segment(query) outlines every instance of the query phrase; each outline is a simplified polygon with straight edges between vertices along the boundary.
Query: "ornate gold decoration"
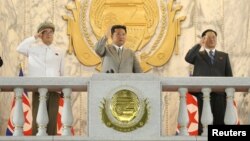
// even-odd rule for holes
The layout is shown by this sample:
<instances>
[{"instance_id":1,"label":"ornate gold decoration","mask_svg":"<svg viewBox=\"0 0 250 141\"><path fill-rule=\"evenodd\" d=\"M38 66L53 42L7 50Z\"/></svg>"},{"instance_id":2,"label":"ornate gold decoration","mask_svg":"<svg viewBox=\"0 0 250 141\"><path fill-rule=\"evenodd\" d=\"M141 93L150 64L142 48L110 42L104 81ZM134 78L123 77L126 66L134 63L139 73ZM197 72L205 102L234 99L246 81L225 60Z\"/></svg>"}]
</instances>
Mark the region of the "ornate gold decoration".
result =
<instances>
[{"instance_id":1,"label":"ornate gold decoration","mask_svg":"<svg viewBox=\"0 0 250 141\"><path fill-rule=\"evenodd\" d=\"M70 37L70 42L69 53L73 53L73 48L77 57L82 64L89 66L98 65L96 69L100 69L101 60L93 51L94 44L93 37L97 40L104 35L109 26L116 24L123 24L127 26L127 33L128 31L126 46L133 50L139 52L137 53L140 57L140 63L144 72L151 70L153 66L158 67L167 63L175 49L176 54L178 54L178 37L180 34L180 22L184 20L185 16L180 17L176 19L175 16L177 12L183 7L178 4L174 5L174 0L169 0L168 2L161 0L133 0L128 1L114 0L84 0L81 5L80 0L75 0L76 9L72 4L68 4L66 8L73 12L74 19L64 15L64 19L68 20L68 33ZM158 27L158 32L155 31Z\"/></svg>"},{"instance_id":2,"label":"ornate gold decoration","mask_svg":"<svg viewBox=\"0 0 250 141\"><path fill-rule=\"evenodd\" d=\"M178 39L177 39L180 34L180 22L184 20L185 18L185 16L175 19L176 12L180 10L181 10L182 6L180 5L176 5L174 9L173 6L173 4L174 0L170 0L168 4L167 2L168 23L168 27L166 35L160 47L152 54L147 61L147 63L153 66L157 66L156 67L164 65L170 58L173 52L175 46L176 52L178 52Z\"/></svg>"},{"instance_id":3,"label":"ornate gold decoration","mask_svg":"<svg viewBox=\"0 0 250 141\"><path fill-rule=\"evenodd\" d=\"M164 36L165 32L166 32L167 24L167 18L166 5L164 1L160 0L161 15L160 29L159 37L158 35L156 39L154 42L154 43L150 49L150 51L146 53L147 52L142 52L140 56L141 60L140 64L144 72L146 72L152 69L152 66L148 64L147 63L146 61L155 50L159 45L160 42Z\"/></svg>"},{"instance_id":4,"label":"ornate gold decoration","mask_svg":"<svg viewBox=\"0 0 250 141\"><path fill-rule=\"evenodd\" d=\"M76 1L76 8L75 8L71 5L67 5L66 7L67 9L72 11L73 13L73 19L68 16L64 15L63 18L68 21L68 29L67 33L69 36L69 42L70 46L68 50L68 53L72 53L74 48L74 51L79 61L83 64L87 66L93 66L99 64L101 61L101 59L89 48L87 44L84 40L81 35L79 22L80 10L80 2L78 1Z\"/></svg>"},{"instance_id":5,"label":"ornate gold decoration","mask_svg":"<svg viewBox=\"0 0 250 141\"><path fill-rule=\"evenodd\" d=\"M90 21L93 31L97 38L102 37L107 30L111 25L118 24L122 24L127 26L127 41L125 45L134 51L140 50L148 43L152 36L155 32L159 19L159 15L157 3L155 0L132 0L128 1L116 0L92 0L90 8Z\"/></svg>"},{"instance_id":6,"label":"ornate gold decoration","mask_svg":"<svg viewBox=\"0 0 250 141\"><path fill-rule=\"evenodd\" d=\"M142 127L147 122L148 116L148 101L139 99L137 95L132 91L127 89L123 89L118 91L113 95L111 99L104 99L101 109L102 117L102 119L106 126L122 132L129 132L134 130L138 128L138 127Z\"/></svg>"}]
</instances>

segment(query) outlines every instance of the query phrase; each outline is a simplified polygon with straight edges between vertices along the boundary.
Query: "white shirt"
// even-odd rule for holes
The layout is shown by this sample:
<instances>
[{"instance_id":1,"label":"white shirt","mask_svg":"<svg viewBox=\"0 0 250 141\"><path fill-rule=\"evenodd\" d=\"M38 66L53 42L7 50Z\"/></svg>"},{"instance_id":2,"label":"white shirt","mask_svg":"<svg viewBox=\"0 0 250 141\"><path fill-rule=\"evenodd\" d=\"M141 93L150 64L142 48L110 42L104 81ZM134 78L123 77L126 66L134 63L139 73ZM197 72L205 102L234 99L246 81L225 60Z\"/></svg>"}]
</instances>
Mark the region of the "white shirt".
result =
<instances>
[{"instance_id":1,"label":"white shirt","mask_svg":"<svg viewBox=\"0 0 250 141\"><path fill-rule=\"evenodd\" d=\"M62 76L64 71L64 55L63 51L59 48L58 48L53 45L49 45L49 46L43 43L37 41L34 37L30 37L21 42L17 48L17 51L28 57L28 64L29 72L28 76L32 76L36 77L40 76L45 77L49 77Z\"/></svg>"},{"instance_id":2,"label":"white shirt","mask_svg":"<svg viewBox=\"0 0 250 141\"><path fill-rule=\"evenodd\" d=\"M120 47L114 44L113 45L116 49L117 53L120 48L121 50L122 52L123 46L120 46Z\"/></svg>"},{"instance_id":3,"label":"white shirt","mask_svg":"<svg viewBox=\"0 0 250 141\"><path fill-rule=\"evenodd\" d=\"M206 51L209 56L209 52L212 51L214 56L215 54L215 49L216 48L212 49L205 48Z\"/></svg>"}]
</instances>

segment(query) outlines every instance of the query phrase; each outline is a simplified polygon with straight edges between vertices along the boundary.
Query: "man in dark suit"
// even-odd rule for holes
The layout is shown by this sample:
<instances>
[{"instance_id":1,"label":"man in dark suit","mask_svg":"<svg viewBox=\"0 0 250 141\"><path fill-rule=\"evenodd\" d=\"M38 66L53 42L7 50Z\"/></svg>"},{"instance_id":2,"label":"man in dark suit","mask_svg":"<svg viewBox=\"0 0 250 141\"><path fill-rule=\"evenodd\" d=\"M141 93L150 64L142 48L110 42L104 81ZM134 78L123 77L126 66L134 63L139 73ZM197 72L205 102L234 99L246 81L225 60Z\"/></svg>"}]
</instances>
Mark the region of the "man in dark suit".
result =
<instances>
[{"instance_id":1,"label":"man in dark suit","mask_svg":"<svg viewBox=\"0 0 250 141\"><path fill-rule=\"evenodd\" d=\"M231 77L232 75L232 71L229 59L228 54L220 51L215 50L216 45L217 41L217 34L214 30L208 29L202 33L202 38L200 44L196 44L195 46L190 49L186 55L185 60L189 63L194 65L193 77L194 76L209 76L214 77L219 76L221 77L226 76ZM216 125L222 125L224 124L224 120L226 105L226 93L211 92L210 97L211 101L210 101L212 113L213 113L213 124ZM199 120L199 124L198 133L200 136L202 132L202 128L201 119L203 102L202 93L193 93L193 95L197 97L198 104ZM202 46L204 49L203 51L199 51Z\"/></svg>"},{"instance_id":2,"label":"man in dark suit","mask_svg":"<svg viewBox=\"0 0 250 141\"><path fill-rule=\"evenodd\" d=\"M103 37L97 42L95 47L95 51L99 56L103 58L102 63L102 72L113 73L140 73L143 71L142 70L134 52L128 48L124 46L126 39L127 32L126 27L127 26L121 25L113 25L110 31L110 29L109 28L105 36ZM108 38L111 37L112 40L112 44L107 44ZM110 37L110 32L111 32L111 36Z\"/></svg>"},{"instance_id":3,"label":"man in dark suit","mask_svg":"<svg viewBox=\"0 0 250 141\"><path fill-rule=\"evenodd\" d=\"M1 56L0 59L0 68L3 64L3 62Z\"/></svg>"}]
</instances>

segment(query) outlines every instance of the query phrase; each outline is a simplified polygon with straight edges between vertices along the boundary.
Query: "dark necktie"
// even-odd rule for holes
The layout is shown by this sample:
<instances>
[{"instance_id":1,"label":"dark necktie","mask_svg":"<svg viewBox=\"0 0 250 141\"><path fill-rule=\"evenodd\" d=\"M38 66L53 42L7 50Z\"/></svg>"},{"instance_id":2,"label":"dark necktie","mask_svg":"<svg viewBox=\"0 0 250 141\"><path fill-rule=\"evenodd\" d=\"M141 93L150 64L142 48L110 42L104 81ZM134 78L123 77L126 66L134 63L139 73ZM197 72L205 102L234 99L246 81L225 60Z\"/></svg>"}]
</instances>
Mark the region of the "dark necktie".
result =
<instances>
[{"instance_id":1,"label":"dark necktie","mask_svg":"<svg viewBox=\"0 0 250 141\"><path fill-rule=\"evenodd\" d=\"M209 55L211 63L212 64L214 64L214 55L212 50L209 51Z\"/></svg>"}]
</instances>

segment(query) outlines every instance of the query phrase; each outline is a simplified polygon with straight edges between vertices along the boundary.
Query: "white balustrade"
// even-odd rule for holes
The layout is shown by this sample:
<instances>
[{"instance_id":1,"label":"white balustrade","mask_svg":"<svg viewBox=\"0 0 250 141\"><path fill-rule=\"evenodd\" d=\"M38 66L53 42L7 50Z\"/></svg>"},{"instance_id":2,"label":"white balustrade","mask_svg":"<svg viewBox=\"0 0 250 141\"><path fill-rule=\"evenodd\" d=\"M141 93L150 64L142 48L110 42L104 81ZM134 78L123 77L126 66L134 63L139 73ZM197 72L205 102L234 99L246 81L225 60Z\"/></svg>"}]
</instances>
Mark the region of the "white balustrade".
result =
<instances>
[{"instance_id":1,"label":"white balustrade","mask_svg":"<svg viewBox=\"0 0 250 141\"><path fill-rule=\"evenodd\" d=\"M237 123L237 112L235 108L234 107L233 99L234 101L234 95L235 89L233 88L226 88L225 90L227 97L226 111L225 114L224 121L226 125L233 125Z\"/></svg>"},{"instance_id":2,"label":"white balustrade","mask_svg":"<svg viewBox=\"0 0 250 141\"><path fill-rule=\"evenodd\" d=\"M180 94L179 112L178 118L178 122L180 127L180 131L179 135L184 136L182 135L187 135L185 136L189 135L187 128L187 127L189 120L187 108L186 99L187 88L179 88L178 90Z\"/></svg>"},{"instance_id":3,"label":"white balustrade","mask_svg":"<svg viewBox=\"0 0 250 141\"><path fill-rule=\"evenodd\" d=\"M23 132L24 118L23 110L22 101L23 88L16 88L14 89L15 95L15 104L13 116L13 122L15 127L14 131L13 136L23 136Z\"/></svg>"},{"instance_id":4,"label":"white balustrade","mask_svg":"<svg viewBox=\"0 0 250 141\"><path fill-rule=\"evenodd\" d=\"M67 136L68 136L72 135L71 128L72 128L73 120L73 116L71 102L71 95L72 89L68 88L65 88L61 91L63 91L64 97L64 103L62 113L62 120L63 128L62 135Z\"/></svg>"},{"instance_id":5,"label":"white balustrade","mask_svg":"<svg viewBox=\"0 0 250 141\"><path fill-rule=\"evenodd\" d=\"M71 130L73 119L71 101L71 91L86 92L89 82L96 77L109 77L113 75L101 74L95 74L91 77L42 77L22 77L24 78L16 77L0 77L0 92L15 92L16 97L16 101L13 118L13 122L15 126L14 136L23 136L23 131L24 117L23 113L22 100L23 88L29 91L32 91L39 88L40 97L40 101L38 111L37 119L35 119L39 125L37 136L47 136L46 127L48 123L48 116L46 102L46 94L48 91L59 91L63 89L64 97L64 104L62 117L63 129L62 135L71 135ZM203 92L203 111L201 121L204 127L204 131L202 135L205 136L207 135L207 126L213 123L213 118L211 110L210 99L210 94L211 90L215 90L221 92L226 91L227 95L227 106L225 116L225 124L234 124L236 119L233 111L235 110L233 107L233 99L234 91L239 92L250 92L250 78L237 77L233 78L225 77L186 77L188 78L180 77L161 77L155 79L160 81L162 86L162 91L174 92L179 91L180 93L180 106L178 118L178 122L181 127L180 131L180 135L187 135L187 127L188 119L186 103L185 97L187 90L196 92L201 91ZM110 80L116 80L116 77L123 77L126 82L128 79L135 78L134 76L140 76L147 77L147 74L119 74ZM71 140L75 137L36 137L39 139L49 140L57 138L59 140ZM25 137L20 137L16 138L13 140L25 140ZM84 139L86 140L90 140L91 136ZM250 125L250 115L248 115L249 123ZM184 137L188 140L191 139L188 137ZM4 137L0 137L1 139ZM9 137L4 138L5 139Z\"/></svg>"},{"instance_id":6,"label":"white balustrade","mask_svg":"<svg viewBox=\"0 0 250 141\"><path fill-rule=\"evenodd\" d=\"M250 114L249 112L248 119L248 124L250 124ZM250 94L250 87L248 90L248 94Z\"/></svg>"},{"instance_id":7,"label":"white balustrade","mask_svg":"<svg viewBox=\"0 0 250 141\"><path fill-rule=\"evenodd\" d=\"M48 90L47 88L40 88L38 89L39 95L39 104L37 117L36 121L38 125L38 133L35 135L40 136L45 136L49 135L47 133L47 125L49 121L48 116L47 105L46 103L47 97L46 97Z\"/></svg>"},{"instance_id":8,"label":"white balustrade","mask_svg":"<svg viewBox=\"0 0 250 141\"><path fill-rule=\"evenodd\" d=\"M213 122L213 117L211 109L210 100L210 98L211 88L202 88L203 98L203 104L202 111L201 122L203 126L203 131L202 136L207 136L208 132L208 125L211 125Z\"/></svg>"}]
</instances>

